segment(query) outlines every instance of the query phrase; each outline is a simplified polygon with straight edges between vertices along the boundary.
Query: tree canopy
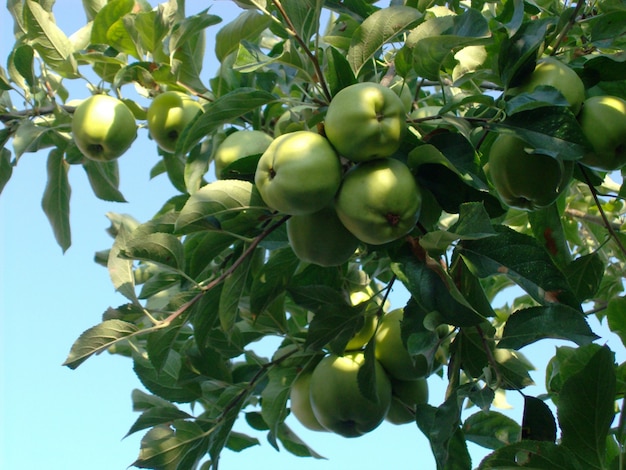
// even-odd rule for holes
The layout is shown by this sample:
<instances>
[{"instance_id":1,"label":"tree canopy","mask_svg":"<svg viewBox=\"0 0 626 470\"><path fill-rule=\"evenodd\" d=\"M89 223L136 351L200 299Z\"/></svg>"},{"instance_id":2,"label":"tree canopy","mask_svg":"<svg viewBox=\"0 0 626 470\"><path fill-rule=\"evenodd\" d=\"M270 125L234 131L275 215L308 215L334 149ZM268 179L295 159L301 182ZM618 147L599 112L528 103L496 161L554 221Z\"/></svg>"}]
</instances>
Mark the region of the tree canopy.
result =
<instances>
[{"instance_id":1,"label":"tree canopy","mask_svg":"<svg viewBox=\"0 0 626 470\"><path fill-rule=\"evenodd\" d=\"M160 469L217 468L223 450L242 451L261 442L232 428L238 419L266 435L271 446L306 458L320 456L285 423L291 413L307 426L343 439L374 431L381 421L412 424L427 437L438 469L621 469L625 456L624 366L591 326L591 318L604 323L626 344L624 168L626 164L626 2L534 0L481 1L239 0L240 15L227 23L207 9L188 15L182 0L151 4L145 0L83 0L85 26L68 34L56 24L51 0L8 0L16 40L0 73L0 193L26 153L47 151L47 185L41 189L42 205L60 249L71 249L69 172L82 167L97 199L121 203L119 159L125 159L137 135L149 136L158 159L149 176L165 176L176 191L147 222L122 213L109 213L111 244L94 255L127 303L116 306L91 306L95 323L70 346L64 365L73 370L102 351L126 357L147 392L132 391L133 409L140 414L128 433L144 432L135 467ZM524 346L555 339L564 340L545 370L546 395L526 395L534 358L523 355ZM513 391L524 394L523 422L512 420L493 406L498 394ZM427 379L437 377L447 383L446 395L428 397ZM482 462L471 462L468 441L492 451ZM269 357L260 356L256 345L267 337L279 344ZM400 306L389 301L393 289L406 291L408 301ZM89 88L92 98L75 99L75 84ZM218 60L218 70L204 68L209 54ZM207 36L215 38L214 50L205 49Z\"/></svg>"}]
</instances>

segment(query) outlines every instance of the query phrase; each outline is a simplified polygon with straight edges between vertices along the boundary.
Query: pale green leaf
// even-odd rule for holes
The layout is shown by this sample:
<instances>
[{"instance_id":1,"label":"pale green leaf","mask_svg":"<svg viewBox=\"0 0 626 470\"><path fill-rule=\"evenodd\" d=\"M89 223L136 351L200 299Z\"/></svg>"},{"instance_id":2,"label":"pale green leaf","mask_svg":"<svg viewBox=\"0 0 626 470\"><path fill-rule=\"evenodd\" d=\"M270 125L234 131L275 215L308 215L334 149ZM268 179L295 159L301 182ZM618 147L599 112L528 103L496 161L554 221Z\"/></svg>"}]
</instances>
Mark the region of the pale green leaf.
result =
<instances>
[{"instance_id":1,"label":"pale green leaf","mask_svg":"<svg viewBox=\"0 0 626 470\"><path fill-rule=\"evenodd\" d=\"M58 149L53 149L48 156L47 167L47 183L44 192L42 202L42 207L52 227L56 241L60 245L64 252L71 246L70 211L70 202L71 190L68 177L69 165L65 162L62 151Z\"/></svg>"},{"instance_id":2,"label":"pale green leaf","mask_svg":"<svg viewBox=\"0 0 626 470\"><path fill-rule=\"evenodd\" d=\"M271 18L255 10L246 10L239 14L235 19L224 26L217 32L215 39L215 53L220 63L231 53L237 50L240 44L243 40L250 40L259 36L272 22Z\"/></svg>"}]
</instances>

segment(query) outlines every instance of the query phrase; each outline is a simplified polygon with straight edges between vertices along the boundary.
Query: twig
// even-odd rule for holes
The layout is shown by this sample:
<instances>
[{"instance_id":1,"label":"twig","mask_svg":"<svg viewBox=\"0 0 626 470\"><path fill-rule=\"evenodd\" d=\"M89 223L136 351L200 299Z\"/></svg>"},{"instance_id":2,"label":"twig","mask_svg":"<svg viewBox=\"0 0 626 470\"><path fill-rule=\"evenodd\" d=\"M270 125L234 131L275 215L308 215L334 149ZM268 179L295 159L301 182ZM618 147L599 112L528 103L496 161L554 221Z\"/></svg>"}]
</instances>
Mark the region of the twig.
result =
<instances>
[{"instance_id":1,"label":"twig","mask_svg":"<svg viewBox=\"0 0 626 470\"><path fill-rule=\"evenodd\" d=\"M585 2L584 0L580 0L576 2L576 5L568 22L563 28L557 37L554 45L550 54L552 56L556 54L562 42L565 38L567 34L574 25L576 21L578 14Z\"/></svg>"},{"instance_id":2,"label":"twig","mask_svg":"<svg viewBox=\"0 0 626 470\"><path fill-rule=\"evenodd\" d=\"M580 219L598 225L605 226L606 222L602 217L586 213L577 209L569 208L565 208L564 214L569 216L573 218ZM610 222L611 227L615 230L620 230L621 226L618 222Z\"/></svg>"}]
</instances>

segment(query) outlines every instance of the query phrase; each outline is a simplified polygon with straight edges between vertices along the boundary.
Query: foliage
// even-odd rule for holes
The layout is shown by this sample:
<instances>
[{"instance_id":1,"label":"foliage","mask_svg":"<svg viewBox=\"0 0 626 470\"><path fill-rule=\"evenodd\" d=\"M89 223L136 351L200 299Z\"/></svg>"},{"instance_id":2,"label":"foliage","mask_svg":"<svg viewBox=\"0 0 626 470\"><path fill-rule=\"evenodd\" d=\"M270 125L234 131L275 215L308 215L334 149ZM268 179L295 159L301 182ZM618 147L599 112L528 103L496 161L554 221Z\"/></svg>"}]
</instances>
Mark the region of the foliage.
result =
<instances>
[{"instance_id":1,"label":"foliage","mask_svg":"<svg viewBox=\"0 0 626 470\"><path fill-rule=\"evenodd\" d=\"M181 133L173 153L154 147L161 157L150 176L165 174L180 194L165 202L151 220L140 223L128 216L111 215L112 246L97 256L128 303L106 310L100 323L80 335L64 364L73 369L101 351L127 356L148 393L133 392L133 405L140 415L128 433L145 432L135 467L157 469L216 468L223 449L238 451L259 444L258 439L231 430L237 418L266 433L270 444L298 455L320 457L287 426L290 385L329 352L341 354L370 311L365 304L350 305L350 293L369 287L379 295L378 317L392 288L400 285L410 293L402 324L402 340L410 355L449 382L446 397L430 397L440 405L420 404L414 409L416 425L428 438L439 469L472 468L466 442L474 442L494 451L477 468L596 469L620 468L625 456L624 414L615 407L624 394L623 367L588 325L590 315L605 321L624 343L626 248L623 172L599 172L576 162L590 145L559 90L548 86L515 95L509 93L529 75L540 57L549 54L571 67L583 81L587 96L611 94L626 99L624 56L626 4L617 0L571 3L554 0L459 1L419 0L367 2L363 0L241 0L241 14L225 25L209 9L187 16L183 1L170 0L153 7L144 0L83 0L88 23L69 37L56 25L50 0L8 0L7 8L14 20L15 43L0 76L0 191L10 180L11 172L25 153L49 149L42 205L63 251L71 246L68 172L82 166L98 199L121 202L118 161L92 161L81 154L72 137L73 103L70 84L85 84L94 92L122 98L144 128L149 100L166 89L193 95L205 108ZM361 243L349 262L327 268L300 261L289 246L285 223L290 216L269 209L253 183L258 154L232 162L222 173L236 178L214 180L212 159L224 136L241 129L261 130L273 137L278 119L324 135L324 115L333 96L351 84L370 81L389 85L398 82L411 93L413 110L428 107L437 114L407 119L408 130L393 157L407 163L424 198L418 223L408 235L380 246ZM572 183L553 205L530 212L504 206L487 175L489 148L498 133L517 135L538 152L576 163ZM547 396L526 396L523 423L517 423L491 408L496 392L528 387L532 366L519 350L532 343L552 338L568 340L573 346L558 348L546 372ZM362 394L375 401L374 340L364 346L365 364L357 376ZM206 33L216 36L215 54L221 65L209 81L202 78ZM279 346L271 358L254 352L258 340L278 337ZM502 307L496 297L515 284L523 293ZM475 410L466 420L461 413L466 406ZM181 408L193 403L194 416Z\"/></svg>"}]
</instances>

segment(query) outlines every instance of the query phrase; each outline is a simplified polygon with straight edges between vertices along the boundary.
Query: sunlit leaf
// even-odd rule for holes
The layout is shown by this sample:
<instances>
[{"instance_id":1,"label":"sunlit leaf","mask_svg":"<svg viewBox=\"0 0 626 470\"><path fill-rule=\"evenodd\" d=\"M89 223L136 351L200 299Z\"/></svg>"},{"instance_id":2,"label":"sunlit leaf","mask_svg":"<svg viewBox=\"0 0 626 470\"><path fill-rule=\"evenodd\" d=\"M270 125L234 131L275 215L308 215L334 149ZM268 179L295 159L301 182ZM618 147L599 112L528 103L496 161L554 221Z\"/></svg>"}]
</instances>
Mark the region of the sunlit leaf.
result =
<instances>
[{"instance_id":1,"label":"sunlit leaf","mask_svg":"<svg viewBox=\"0 0 626 470\"><path fill-rule=\"evenodd\" d=\"M238 49L243 40L249 39L257 37L265 29L270 25L271 19L267 16L255 10L246 10L241 13L235 19L224 26L218 31L215 37L215 53L219 61L222 62L226 56Z\"/></svg>"},{"instance_id":2,"label":"sunlit leaf","mask_svg":"<svg viewBox=\"0 0 626 470\"><path fill-rule=\"evenodd\" d=\"M53 149L48 156L47 167L47 182L42 201L42 207L52 227L55 238L64 252L71 246L70 210L70 202L71 190L68 177L69 165L63 160L63 152L58 149Z\"/></svg>"}]
</instances>

